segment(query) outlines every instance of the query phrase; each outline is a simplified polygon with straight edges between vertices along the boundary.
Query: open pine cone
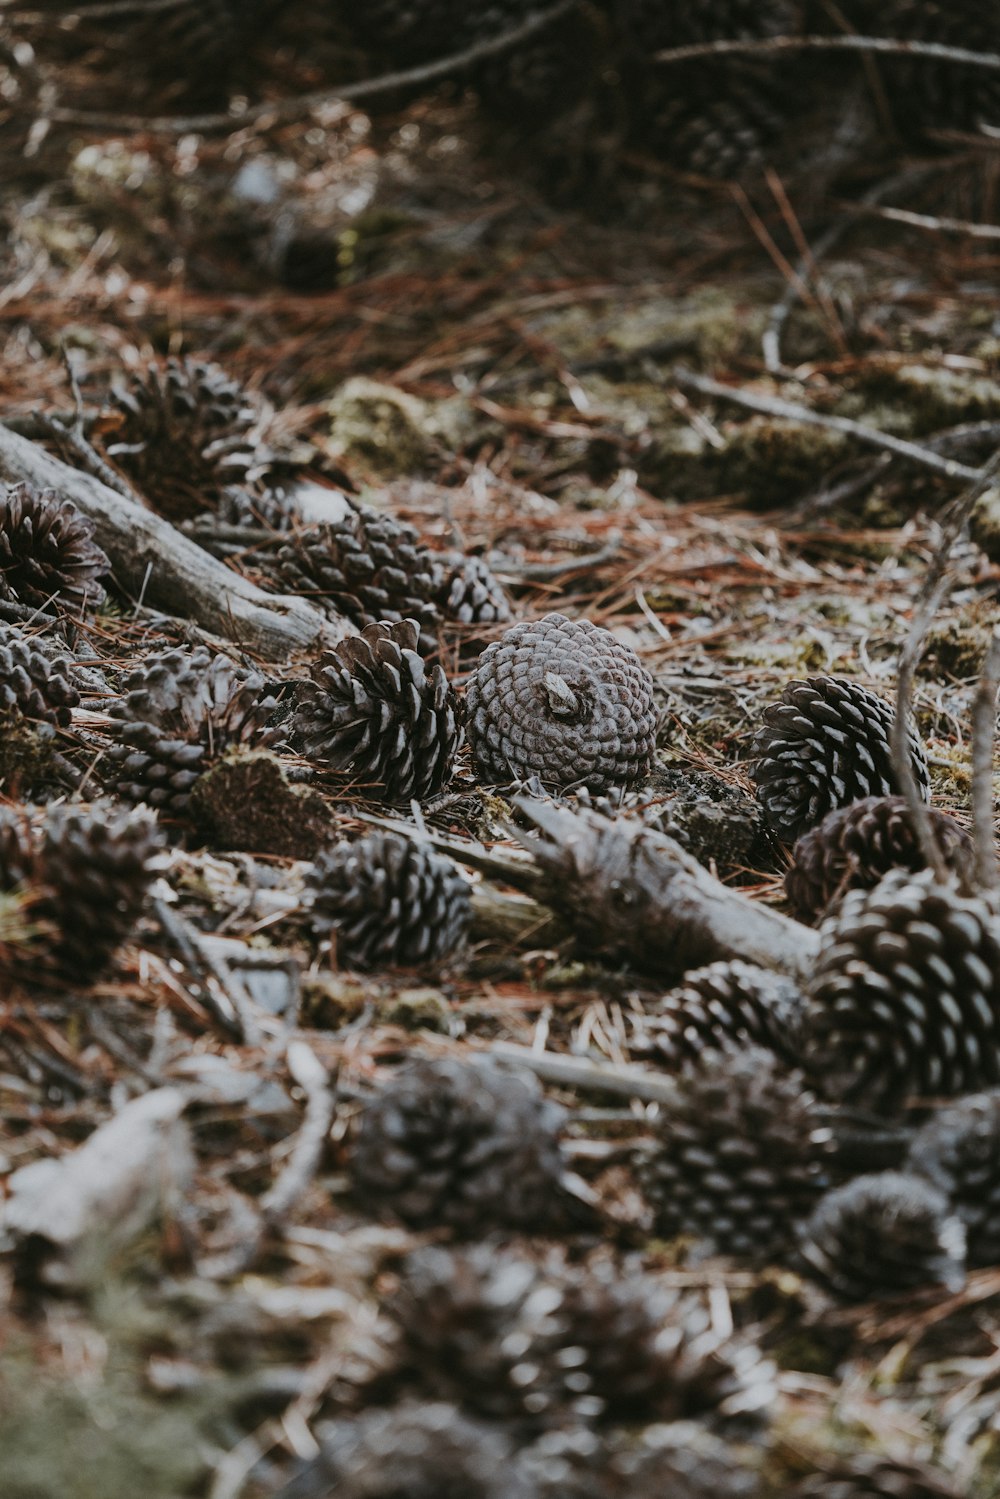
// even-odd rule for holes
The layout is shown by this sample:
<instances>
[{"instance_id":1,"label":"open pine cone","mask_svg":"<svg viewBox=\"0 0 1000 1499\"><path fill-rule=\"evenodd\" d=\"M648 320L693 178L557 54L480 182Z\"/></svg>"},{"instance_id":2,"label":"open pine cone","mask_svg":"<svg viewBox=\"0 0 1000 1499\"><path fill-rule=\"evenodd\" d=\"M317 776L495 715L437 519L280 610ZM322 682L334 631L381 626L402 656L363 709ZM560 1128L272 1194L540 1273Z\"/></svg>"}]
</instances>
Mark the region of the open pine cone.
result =
<instances>
[{"instance_id":1,"label":"open pine cone","mask_svg":"<svg viewBox=\"0 0 1000 1499\"><path fill-rule=\"evenodd\" d=\"M93 539L95 525L75 505L50 490L40 491L28 483L0 487L0 597L51 613L65 611L77 615L96 608L105 596L100 581L109 572L110 561Z\"/></svg>"},{"instance_id":2,"label":"open pine cone","mask_svg":"<svg viewBox=\"0 0 1000 1499\"><path fill-rule=\"evenodd\" d=\"M172 521L188 519L216 505L225 487L244 481L266 458L257 434L262 412L239 384L229 379L219 366L196 359L173 359L153 364L113 390L109 403L119 422L106 451L155 508Z\"/></svg>"},{"instance_id":3,"label":"open pine cone","mask_svg":"<svg viewBox=\"0 0 1000 1499\"><path fill-rule=\"evenodd\" d=\"M401 1070L368 1102L362 1114L351 1155L351 1171L357 1197L369 1207L386 1209L413 1226L447 1226L463 1234L474 1234L493 1226L518 1227L538 1232L564 1221L559 1189L566 1170L558 1144L564 1113L525 1079L489 1064L472 1065L446 1059L432 1061L420 1059Z\"/></svg>"},{"instance_id":4,"label":"open pine cone","mask_svg":"<svg viewBox=\"0 0 1000 1499\"><path fill-rule=\"evenodd\" d=\"M792 909L802 920L813 920L849 889L872 889L892 868L916 872L925 866L904 797L869 797L829 813L820 824L798 839L784 882ZM972 865L972 840L955 819L934 809L927 809L933 836L947 867L963 880Z\"/></svg>"},{"instance_id":5,"label":"open pine cone","mask_svg":"<svg viewBox=\"0 0 1000 1499\"><path fill-rule=\"evenodd\" d=\"M805 999L795 981L740 960L719 961L688 972L682 984L661 998L649 1012L636 1018L631 1051L675 1072L689 1063L697 1063L706 1051L742 1050L751 1045L768 1049L792 1065L797 1058L797 1034Z\"/></svg>"},{"instance_id":6,"label":"open pine cone","mask_svg":"<svg viewBox=\"0 0 1000 1499\"><path fill-rule=\"evenodd\" d=\"M705 1053L698 1065L679 1075L677 1102L661 1106L654 1142L639 1155L639 1173L656 1220L657 1231L664 1236L692 1235L709 1251L765 1260L791 1244L797 1223L807 1216L829 1183L833 1145L832 1135L799 1074L784 1072L772 1054L750 1046L741 1052Z\"/></svg>"},{"instance_id":7,"label":"open pine cone","mask_svg":"<svg viewBox=\"0 0 1000 1499\"><path fill-rule=\"evenodd\" d=\"M975 1266L1000 1264L1000 1093L970 1095L936 1113L913 1137L907 1169L927 1178L948 1197L952 1209L966 1226L969 1264Z\"/></svg>"},{"instance_id":8,"label":"open pine cone","mask_svg":"<svg viewBox=\"0 0 1000 1499\"><path fill-rule=\"evenodd\" d=\"M946 1196L928 1182L912 1174L888 1171L858 1178L825 1194L801 1232L798 1254L806 1272L843 1300L859 1301L900 1294L910 1289L937 1284L956 1290L965 1279L965 1231L959 1219L951 1213Z\"/></svg>"},{"instance_id":9,"label":"open pine cone","mask_svg":"<svg viewBox=\"0 0 1000 1499\"><path fill-rule=\"evenodd\" d=\"M851 891L820 930L820 951L806 984L808 1002L803 1016L802 1063L825 1095L890 1110L910 1095L951 1096L1000 1083L1000 1013L996 1001L1000 977L1000 930L993 908L980 898L960 896L952 887L939 885L929 870L914 875L892 871L872 891Z\"/></svg>"},{"instance_id":10,"label":"open pine cone","mask_svg":"<svg viewBox=\"0 0 1000 1499\"><path fill-rule=\"evenodd\" d=\"M786 685L779 702L764 710L763 725L752 740L753 774L759 798L772 829L784 840L792 843L832 811L871 796L887 796L899 791L892 763L890 737L894 714L890 705L854 681L828 677L814 677ZM925 753L914 728L907 735L910 765L925 800L929 798L929 777Z\"/></svg>"},{"instance_id":11,"label":"open pine cone","mask_svg":"<svg viewBox=\"0 0 1000 1499\"><path fill-rule=\"evenodd\" d=\"M0 626L0 713L13 711L50 731L69 726L73 710L81 699L69 676L70 662L64 658L51 659L31 644L31 637L16 629Z\"/></svg>"},{"instance_id":12,"label":"open pine cone","mask_svg":"<svg viewBox=\"0 0 1000 1499\"><path fill-rule=\"evenodd\" d=\"M306 755L350 775L362 790L395 804L406 804L413 798L423 800L440 790L450 777L462 739L458 701L440 666L428 667L418 652L418 624L410 619L395 624L377 623L366 627L359 636L349 637L312 667L313 685L302 692L293 725Z\"/></svg>"},{"instance_id":13,"label":"open pine cone","mask_svg":"<svg viewBox=\"0 0 1000 1499\"><path fill-rule=\"evenodd\" d=\"M607 631L586 620L572 621L554 612L537 621L517 624L483 652L467 690L467 730L478 774L487 782L500 785L537 776L543 784L559 789L578 784L595 791L630 785L646 775L654 754L657 719L653 704L653 681L632 650Z\"/></svg>"}]
</instances>

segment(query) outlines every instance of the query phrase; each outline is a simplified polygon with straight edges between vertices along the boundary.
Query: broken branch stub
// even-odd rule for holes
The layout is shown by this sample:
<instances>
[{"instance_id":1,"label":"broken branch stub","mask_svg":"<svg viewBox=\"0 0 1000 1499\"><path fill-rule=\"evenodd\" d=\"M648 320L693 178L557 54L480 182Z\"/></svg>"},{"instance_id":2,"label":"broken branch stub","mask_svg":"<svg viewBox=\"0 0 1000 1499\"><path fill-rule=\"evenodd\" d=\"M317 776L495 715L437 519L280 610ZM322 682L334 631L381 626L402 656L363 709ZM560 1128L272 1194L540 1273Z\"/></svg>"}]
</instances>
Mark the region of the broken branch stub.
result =
<instances>
[{"instance_id":1,"label":"broken branch stub","mask_svg":"<svg viewBox=\"0 0 1000 1499\"><path fill-rule=\"evenodd\" d=\"M327 618L303 598L268 594L214 558L160 516L134 504L91 475L76 470L27 439L0 424L0 477L9 482L26 481L64 495L96 523L96 539L111 560L116 581L133 595L173 615L190 619L207 631L268 660L283 660L298 652L332 646L355 630L346 620Z\"/></svg>"}]
</instances>

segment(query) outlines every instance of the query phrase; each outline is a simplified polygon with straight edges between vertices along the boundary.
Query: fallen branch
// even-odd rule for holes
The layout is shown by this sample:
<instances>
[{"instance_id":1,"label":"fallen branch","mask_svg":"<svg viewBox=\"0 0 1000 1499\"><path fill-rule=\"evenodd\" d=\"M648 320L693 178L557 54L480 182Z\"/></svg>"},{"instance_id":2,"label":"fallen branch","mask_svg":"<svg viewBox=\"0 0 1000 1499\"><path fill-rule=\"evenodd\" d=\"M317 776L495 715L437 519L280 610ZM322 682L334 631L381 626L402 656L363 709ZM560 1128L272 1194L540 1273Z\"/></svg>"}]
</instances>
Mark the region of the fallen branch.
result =
<instances>
[{"instance_id":1,"label":"fallen branch","mask_svg":"<svg viewBox=\"0 0 1000 1499\"><path fill-rule=\"evenodd\" d=\"M354 631L347 622L328 619L304 599L266 593L219 562L161 517L125 499L94 476L79 472L28 440L0 424L0 475L9 482L27 481L44 488L52 488L68 498L96 523L96 539L111 560L116 580L127 592L173 615L190 619L207 631L268 660L284 660L298 652L334 644Z\"/></svg>"},{"instance_id":2,"label":"fallen branch","mask_svg":"<svg viewBox=\"0 0 1000 1499\"><path fill-rule=\"evenodd\" d=\"M847 51L926 59L940 62L955 63L991 71L1000 71L1000 54L971 50L933 42L854 35L810 35L806 36L781 36L766 38L724 39L661 50L653 55L653 61L666 64L737 55L763 55L807 51Z\"/></svg>"}]
</instances>

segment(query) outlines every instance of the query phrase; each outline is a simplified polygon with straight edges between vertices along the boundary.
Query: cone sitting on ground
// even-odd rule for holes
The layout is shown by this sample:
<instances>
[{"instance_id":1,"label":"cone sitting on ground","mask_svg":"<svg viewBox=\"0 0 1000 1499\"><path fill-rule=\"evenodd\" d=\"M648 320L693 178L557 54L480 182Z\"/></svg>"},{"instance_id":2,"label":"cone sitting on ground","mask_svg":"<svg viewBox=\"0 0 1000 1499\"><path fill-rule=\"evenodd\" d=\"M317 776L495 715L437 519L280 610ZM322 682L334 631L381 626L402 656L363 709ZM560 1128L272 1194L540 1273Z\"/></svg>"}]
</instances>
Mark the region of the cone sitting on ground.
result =
<instances>
[{"instance_id":1,"label":"cone sitting on ground","mask_svg":"<svg viewBox=\"0 0 1000 1499\"><path fill-rule=\"evenodd\" d=\"M0 713L15 712L43 728L43 732L51 733L57 728L67 728L71 721L73 708L79 704L80 698L69 675L70 663L66 658L50 658L32 645L31 637L14 628L0 626Z\"/></svg>"},{"instance_id":2,"label":"cone sitting on ground","mask_svg":"<svg viewBox=\"0 0 1000 1499\"><path fill-rule=\"evenodd\" d=\"M463 625L505 623L512 619L513 613L510 601L503 587L487 564L479 557L450 552L435 559L439 569L439 581L435 600L443 616L447 619Z\"/></svg>"},{"instance_id":3,"label":"cone sitting on ground","mask_svg":"<svg viewBox=\"0 0 1000 1499\"><path fill-rule=\"evenodd\" d=\"M872 891L851 891L821 928L819 955L806 984L807 999L802 1030L803 1066L827 1096L887 1110L900 1106L908 1096L947 1097L1000 1084L1000 1008L996 1000L1000 978L1000 932L992 906L979 897L963 897L926 870L915 875L891 871Z\"/></svg>"},{"instance_id":4,"label":"cone sitting on ground","mask_svg":"<svg viewBox=\"0 0 1000 1499\"><path fill-rule=\"evenodd\" d=\"M446 960L463 946L471 920L470 886L450 860L407 839L390 833L377 833L356 842L339 844L320 853L306 877L309 890L308 920L314 935L326 946L335 963L365 969L392 966L420 966Z\"/></svg>"},{"instance_id":5,"label":"cone sitting on ground","mask_svg":"<svg viewBox=\"0 0 1000 1499\"><path fill-rule=\"evenodd\" d=\"M588 620L572 621L560 614L549 614L539 621L517 624L483 652L467 690L467 731L478 773L487 783L504 784L537 776L544 785L559 789L582 784L594 792L634 784L648 772L655 748L656 718L652 680L631 649Z\"/></svg>"},{"instance_id":6,"label":"cone sitting on ground","mask_svg":"<svg viewBox=\"0 0 1000 1499\"><path fill-rule=\"evenodd\" d=\"M428 667L417 651L419 631L415 620L390 624L382 622L365 627L360 636L349 637L312 667L313 683L302 691L293 726L306 756L348 774L363 792L395 804L407 804L412 799L425 800L449 781L462 740L459 703L440 666Z\"/></svg>"},{"instance_id":7,"label":"cone sitting on ground","mask_svg":"<svg viewBox=\"0 0 1000 1499\"><path fill-rule=\"evenodd\" d=\"M562 1109L546 1100L529 1081L494 1066L421 1059L405 1067L368 1102L361 1116L349 1163L356 1195L369 1211L386 1209L413 1226L449 1227L465 1236L503 1225L541 1233L564 1220L559 1188L566 1171L558 1141L564 1118Z\"/></svg>"},{"instance_id":8,"label":"cone sitting on ground","mask_svg":"<svg viewBox=\"0 0 1000 1499\"><path fill-rule=\"evenodd\" d=\"M639 1157L639 1176L655 1217L657 1232L666 1237L692 1235L706 1251L763 1260L781 1253L793 1241L796 1223L806 1218L829 1183L834 1140L800 1074L786 1072L771 1053L750 1047L740 1052L706 1052L697 1064L678 1077L678 1102L661 1106L653 1143Z\"/></svg>"},{"instance_id":9,"label":"cone sitting on ground","mask_svg":"<svg viewBox=\"0 0 1000 1499\"><path fill-rule=\"evenodd\" d=\"M792 1065L796 1060L798 1044L797 1034L805 999L798 985L789 978L739 960L717 962L689 972L682 983L635 1020L631 1051L673 1071L700 1060L705 1051L742 1051L748 1046L764 1047Z\"/></svg>"},{"instance_id":10,"label":"cone sitting on ground","mask_svg":"<svg viewBox=\"0 0 1000 1499\"><path fill-rule=\"evenodd\" d=\"M775 834L792 843L833 811L870 796L886 796L899 792L889 744L894 715L891 706L856 682L829 677L814 677L786 685L779 702L764 710L763 724L754 737L752 773L766 817ZM926 755L914 729L909 729L907 740L910 766L924 800L930 798Z\"/></svg>"},{"instance_id":11,"label":"cone sitting on ground","mask_svg":"<svg viewBox=\"0 0 1000 1499\"><path fill-rule=\"evenodd\" d=\"M797 841L785 878L786 894L797 917L811 921L851 889L872 889L890 869L901 869L916 872L926 867L906 803L903 797L869 797L832 812ZM962 884L968 884L973 862L973 841L955 819L932 808L927 811L931 831L946 867L954 871Z\"/></svg>"},{"instance_id":12,"label":"cone sitting on ground","mask_svg":"<svg viewBox=\"0 0 1000 1499\"><path fill-rule=\"evenodd\" d=\"M909 1170L927 1178L947 1196L952 1209L966 1227L969 1264L975 1266L1000 1265L1000 1092L969 1096L935 1114L913 1137L908 1163Z\"/></svg>"},{"instance_id":13,"label":"cone sitting on ground","mask_svg":"<svg viewBox=\"0 0 1000 1499\"><path fill-rule=\"evenodd\" d=\"M965 1268L965 1231L959 1219L951 1212L947 1197L931 1184L913 1174L890 1171L858 1178L827 1193L802 1229L798 1252L804 1271L842 1300L864 1301L936 1284L955 1290L963 1283Z\"/></svg>"},{"instance_id":14,"label":"cone sitting on ground","mask_svg":"<svg viewBox=\"0 0 1000 1499\"><path fill-rule=\"evenodd\" d=\"M0 485L0 598L50 613L65 611L77 616L96 608L105 596L100 580L110 571L109 559L93 539L95 525L77 507L51 490L39 490L26 482L12 486Z\"/></svg>"},{"instance_id":15,"label":"cone sitting on ground","mask_svg":"<svg viewBox=\"0 0 1000 1499\"><path fill-rule=\"evenodd\" d=\"M106 450L154 508L175 523L214 508L226 487L241 483L265 458L257 433L262 414L257 403L217 365L198 360L173 358L153 365L114 388L108 405L118 422Z\"/></svg>"}]
</instances>

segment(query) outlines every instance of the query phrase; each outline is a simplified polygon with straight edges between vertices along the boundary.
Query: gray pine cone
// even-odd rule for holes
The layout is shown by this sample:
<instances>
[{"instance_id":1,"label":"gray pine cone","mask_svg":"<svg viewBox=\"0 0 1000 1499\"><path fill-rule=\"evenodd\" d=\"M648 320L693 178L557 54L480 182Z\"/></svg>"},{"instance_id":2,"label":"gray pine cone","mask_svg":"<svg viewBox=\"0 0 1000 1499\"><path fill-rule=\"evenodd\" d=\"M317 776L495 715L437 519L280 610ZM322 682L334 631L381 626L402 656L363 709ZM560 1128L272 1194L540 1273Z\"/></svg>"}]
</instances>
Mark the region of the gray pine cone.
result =
<instances>
[{"instance_id":1,"label":"gray pine cone","mask_svg":"<svg viewBox=\"0 0 1000 1499\"><path fill-rule=\"evenodd\" d=\"M94 541L94 522L52 490L38 490L28 483L0 487L0 597L51 613L65 610L77 616L94 609L103 601L104 593L100 580L111 571L108 557Z\"/></svg>"},{"instance_id":2,"label":"gray pine cone","mask_svg":"<svg viewBox=\"0 0 1000 1499\"><path fill-rule=\"evenodd\" d=\"M705 1053L698 1066L678 1077L679 1096L676 1104L662 1105L654 1142L638 1158L639 1175L656 1219L657 1231L667 1237L692 1235L709 1251L763 1260L781 1253L792 1242L797 1222L808 1216L822 1192L829 1186L834 1142L815 1101L798 1074L783 1071L772 1054L754 1047L737 1053Z\"/></svg>"},{"instance_id":3,"label":"gray pine cone","mask_svg":"<svg viewBox=\"0 0 1000 1499\"><path fill-rule=\"evenodd\" d=\"M198 360L173 358L153 364L113 389L109 403L120 424L106 450L155 508L172 520L188 519L216 505L224 488L241 482L266 459L257 432L262 415L256 402L217 365Z\"/></svg>"},{"instance_id":4,"label":"gray pine cone","mask_svg":"<svg viewBox=\"0 0 1000 1499\"><path fill-rule=\"evenodd\" d=\"M513 618L512 606L506 592L487 564L478 556L466 556L459 552L449 552L434 558L440 571L436 602L444 618L462 625L505 623Z\"/></svg>"},{"instance_id":5,"label":"gray pine cone","mask_svg":"<svg viewBox=\"0 0 1000 1499\"><path fill-rule=\"evenodd\" d=\"M716 962L687 973L683 983L660 999L649 1013L635 1018L631 1051L675 1072L691 1062L697 1063L706 1051L742 1051L748 1046L763 1047L793 1066L798 1056L798 1031L805 999L797 984L786 977L739 960Z\"/></svg>"},{"instance_id":6,"label":"gray pine cone","mask_svg":"<svg viewBox=\"0 0 1000 1499\"><path fill-rule=\"evenodd\" d=\"M16 629L0 626L0 712L15 712L52 732L57 728L66 728L71 723L72 709L79 704L80 698L69 676L70 661L64 658L51 659L31 645L31 637Z\"/></svg>"},{"instance_id":7,"label":"gray pine cone","mask_svg":"<svg viewBox=\"0 0 1000 1499\"><path fill-rule=\"evenodd\" d=\"M428 668L418 653L418 624L410 619L395 624L381 622L366 627L360 636L347 638L312 668L313 684L304 690L292 723L306 755L350 776L367 793L397 805L428 798L449 781L462 740L458 701L440 665Z\"/></svg>"},{"instance_id":8,"label":"gray pine cone","mask_svg":"<svg viewBox=\"0 0 1000 1499\"><path fill-rule=\"evenodd\" d=\"M894 715L891 706L856 682L828 677L815 677L786 685L780 701L764 710L763 726L754 737L752 774L769 824L782 839L792 843L831 812L869 796L887 796L899 791L891 760L890 735ZM925 753L914 728L908 734L910 764L925 800L929 798L929 777Z\"/></svg>"},{"instance_id":9,"label":"gray pine cone","mask_svg":"<svg viewBox=\"0 0 1000 1499\"><path fill-rule=\"evenodd\" d=\"M786 892L795 913L803 920L813 920L850 889L872 889L892 868L914 872L926 868L904 797L869 797L833 812L797 841L785 879ZM927 809L934 838L948 868L961 879L972 870L972 840L963 828L951 817L934 809Z\"/></svg>"},{"instance_id":10,"label":"gray pine cone","mask_svg":"<svg viewBox=\"0 0 1000 1499\"><path fill-rule=\"evenodd\" d=\"M970 1266L1000 1265L1000 1093L971 1095L937 1113L913 1136L907 1168L929 1180L948 1197L952 1209L966 1227Z\"/></svg>"},{"instance_id":11,"label":"gray pine cone","mask_svg":"<svg viewBox=\"0 0 1000 1499\"><path fill-rule=\"evenodd\" d=\"M412 528L368 506L358 505L340 522L299 530L278 552L274 565L277 580L286 591L307 596L315 603L347 616L360 627L380 621L393 623L415 618L420 630L420 650L425 654L435 653L441 617L435 600L440 583L436 560L418 540Z\"/></svg>"},{"instance_id":12,"label":"gray pine cone","mask_svg":"<svg viewBox=\"0 0 1000 1499\"><path fill-rule=\"evenodd\" d=\"M306 877L311 894L308 917L314 935L328 947L339 964L362 969L392 966L416 966L443 961L463 946L471 920L470 886L449 859L397 835L377 833L354 843L342 843L320 853Z\"/></svg>"},{"instance_id":13,"label":"gray pine cone","mask_svg":"<svg viewBox=\"0 0 1000 1499\"><path fill-rule=\"evenodd\" d=\"M806 985L808 1000L803 1019L803 1064L825 1095L891 1111L909 1095L951 1096L1000 1083L1000 1010L995 1002L1000 980L1000 930L994 910L979 898L963 898L953 888L939 885L930 871L915 874L891 872L871 891L851 891L821 928L819 955Z\"/></svg>"},{"instance_id":14,"label":"gray pine cone","mask_svg":"<svg viewBox=\"0 0 1000 1499\"><path fill-rule=\"evenodd\" d=\"M418 1060L403 1068L366 1104L349 1160L357 1199L371 1209L386 1209L413 1226L446 1226L466 1236L493 1227L516 1227L538 1232L564 1222L559 1187L566 1171L558 1142L565 1114L526 1080L492 1065L470 1065L447 1059Z\"/></svg>"},{"instance_id":15,"label":"gray pine cone","mask_svg":"<svg viewBox=\"0 0 1000 1499\"><path fill-rule=\"evenodd\" d=\"M477 769L484 781L500 785L537 776L543 784L559 789L578 784L597 792L634 783L647 773L654 753L656 726L652 680L633 652L610 633L587 620L572 621L555 612L538 621L517 624L483 652L467 690L467 730Z\"/></svg>"},{"instance_id":16,"label":"gray pine cone","mask_svg":"<svg viewBox=\"0 0 1000 1499\"><path fill-rule=\"evenodd\" d=\"M910 1289L938 1284L957 1290L965 1280L965 1232L960 1220L951 1213L946 1196L929 1183L912 1174L888 1171L858 1178L826 1194L802 1229L798 1252L804 1270L842 1300L859 1301L900 1294Z\"/></svg>"}]
</instances>

